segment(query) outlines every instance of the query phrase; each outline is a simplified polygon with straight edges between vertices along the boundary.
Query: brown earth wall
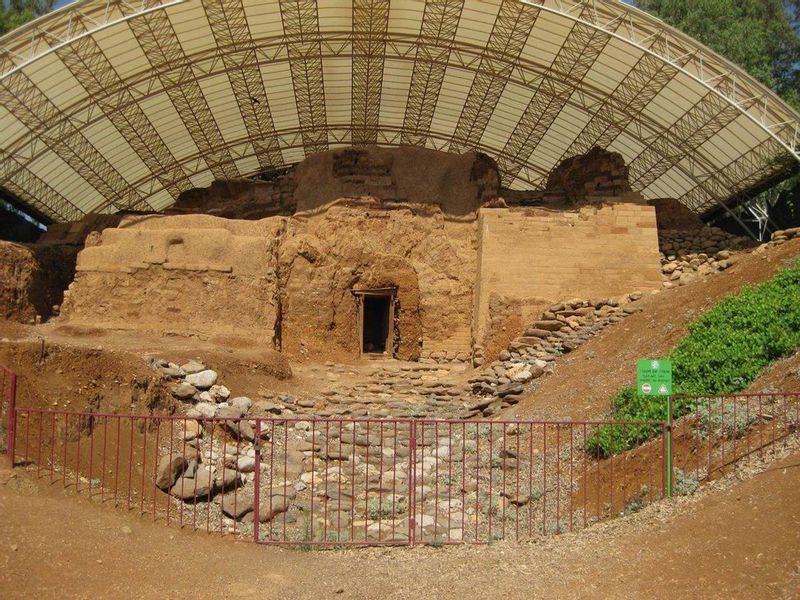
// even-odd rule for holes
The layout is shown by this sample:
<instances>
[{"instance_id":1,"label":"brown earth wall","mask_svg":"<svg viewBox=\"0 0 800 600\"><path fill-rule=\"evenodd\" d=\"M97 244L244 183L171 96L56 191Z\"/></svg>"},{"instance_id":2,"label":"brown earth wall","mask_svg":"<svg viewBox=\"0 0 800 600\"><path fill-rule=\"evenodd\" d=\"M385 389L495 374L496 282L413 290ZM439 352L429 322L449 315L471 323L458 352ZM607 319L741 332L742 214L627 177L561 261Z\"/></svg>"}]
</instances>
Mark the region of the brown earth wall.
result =
<instances>
[{"instance_id":1,"label":"brown earth wall","mask_svg":"<svg viewBox=\"0 0 800 600\"><path fill-rule=\"evenodd\" d=\"M276 301L277 283L273 255L285 221L280 218L252 222L227 220L203 215L165 217L131 217L123 221L119 228L104 230L94 245L86 247L79 255L76 277L67 294L62 309L64 320L74 324L113 328L155 330L168 332L205 334L230 333L245 330L271 344L278 314Z\"/></svg>"},{"instance_id":2,"label":"brown earth wall","mask_svg":"<svg viewBox=\"0 0 800 600\"><path fill-rule=\"evenodd\" d=\"M351 356L358 354L357 305L351 290L396 287L398 291L400 344L398 358L415 361L423 351L436 351L448 345L456 332L469 329L475 277L475 224L448 222L439 210L425 215L415 215L410 208L384 209L338 205L310 219L291 219L280 251L279 268L281 281L283 349L294 355L314 356L340 354ZM469 335L460 340L459 350L469 353Z\"/></svg>"},{"instance_id":3,"label":"brown earth wall","mask_svg":"<svg viewBox=\"0 0 800 600\"><path fill-rule=\"evenodd\" d=\"M53 315L53 307L61 304L64 292L74 275L77 248L71 246L55 245L28 244L0 241L0 318L23 322L33 321L38 316L45 320Z\"/></svg>"},{"instance_id":4,"label":"brown earth wall","mask_svg":"<svg viewBox=\"0 0 800 600\"><path fill-rule=\"evenodd\" d=\"M416 147L382 148L374 147L332 151L311 155L297 166L294 176L297 186L294 192L298 212L313 210L344 197L372 196L389 201L420 203L438 206L445 214L455 216L472 215L482 203L497 198L499 191L499 176L496 164L487 156L477 153L452 154Z\"/></svg>"}]
</instances>

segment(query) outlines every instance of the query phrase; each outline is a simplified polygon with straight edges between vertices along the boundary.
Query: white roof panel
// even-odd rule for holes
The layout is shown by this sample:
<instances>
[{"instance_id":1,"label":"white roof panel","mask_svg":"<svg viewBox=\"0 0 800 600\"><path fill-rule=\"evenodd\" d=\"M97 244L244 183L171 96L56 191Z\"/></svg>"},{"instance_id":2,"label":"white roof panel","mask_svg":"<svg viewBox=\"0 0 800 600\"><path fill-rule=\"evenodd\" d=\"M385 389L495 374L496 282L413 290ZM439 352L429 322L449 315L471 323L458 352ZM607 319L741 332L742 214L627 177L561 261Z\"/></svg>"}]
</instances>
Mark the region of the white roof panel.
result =
<instances>
[{"instance_id":1,"label":"white roof panel","mask_svg":"<svg viewBox=\"0 0 800 600\"><path fill-rule=\"evenodd\" d=\"M305 158L322 132L332 147L350 143L357 123L377 123L379 143L399 143L406 122L424 128L416 142L430 147L476 149L497 157L506 181L516 187L544 184L547 174L566 156L601 142L622 155L640 177L633 183L648 199L672 194L700 213L785 170L800 157L800 116L742 70L645 13L613 0L466 0L444 6L431 0L155 0L135 7L97 0L79 0L0 38L0 121L3 155L9 157L0 182L24 202L55 220L73 219L86 212L168 207L182 188L208 185L214 177L253 176L267 164L293 164ZM256 156L255 139L271 142L278 154ZM353 110L354 86L374 85L354 92L374 104ZM46 199L33 197L43 182L53 191ZM354 5L365 17L354 31ZM62 140L72 138L81 152L73 152ZM257 105L265 97L271 122ZM354 63L368 75L353 78ZM74 27L78 12L87 30Z\"/></svg>"}]
</instances>

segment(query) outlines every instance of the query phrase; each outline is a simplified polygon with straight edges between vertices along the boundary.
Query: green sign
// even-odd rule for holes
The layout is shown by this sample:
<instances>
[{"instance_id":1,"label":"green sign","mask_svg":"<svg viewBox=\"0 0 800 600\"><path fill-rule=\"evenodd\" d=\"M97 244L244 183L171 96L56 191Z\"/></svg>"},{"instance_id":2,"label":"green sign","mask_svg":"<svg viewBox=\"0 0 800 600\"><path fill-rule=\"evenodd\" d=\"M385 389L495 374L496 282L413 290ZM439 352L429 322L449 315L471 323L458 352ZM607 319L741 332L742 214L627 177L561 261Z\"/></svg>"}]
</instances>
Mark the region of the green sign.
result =
<instances>
[{"instance_id":1,"label":"green sign","mask_svg":"<svg viewBox=\"0 0 800 600\"><path fill-rule=\"evenodd\" d=\"M666 360L639 360L637 364L637 390L640 395L649 396L672 396L672 361Z\"/></svg>"}]
</instances>

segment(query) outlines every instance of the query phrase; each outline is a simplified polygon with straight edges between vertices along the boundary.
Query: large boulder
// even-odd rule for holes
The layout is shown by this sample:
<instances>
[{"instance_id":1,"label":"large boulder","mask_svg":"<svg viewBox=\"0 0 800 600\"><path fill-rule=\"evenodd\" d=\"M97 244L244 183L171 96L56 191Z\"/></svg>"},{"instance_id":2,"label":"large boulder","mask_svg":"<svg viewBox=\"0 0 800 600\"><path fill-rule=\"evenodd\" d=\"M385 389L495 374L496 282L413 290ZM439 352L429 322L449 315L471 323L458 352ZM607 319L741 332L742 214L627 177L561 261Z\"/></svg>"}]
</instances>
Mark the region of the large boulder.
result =
<instances>
[{"instance_id":1,"label":"large boulder","mask_svg":"<svg viewBox=\"0 0 800 600\"><path fill-rule=\"evenodd\" d=\"M290 504L290 499L282 495L274 495L261 502L259 505L259 521L262 523L266 523L271 521L279 515L289 510Z\"/></svg>"},{"instance_id":2,"label":"large boulder","mask_svg":"<svg viewBox=\"0 0 800 600\"><path fill-rule=\"evenodd\" d=\"M170 489L169 494L184 501L198 499L209 499L217 492L216 481L214 475L207 467L199 465L192 478L186 477L182 477L178 478Z\"/></svg>"},{"instance_id":3,"label":"large boulder","mask_svg":"<svg viewBox=\"0 0 800 600\"><path fill-rule=\"evenodd\" d=\"M155 485L159 488L165 491L169 490L175 483L181 474L186 470L188 463L186 457L180 454L174 453L163 456L158 463Z\"/></svg>"},{"instance_id":4,"label":"large boulder","mask_svg":"<svg viewBox=\"0 0 800 600\"><path fill-rule=\"evenodd\" d=\"M245 413L249 411L253 404L252 400L247 397L242 396L240 397L236 397L230 400L229 399L229 404Z\"/></svg>"},{"instance_id":5,"label":"large boulder","mask_svg":"<svg viewBox=\"0 0 800 600\"><path fill-rule=\"evenodd\" d=\"M214 371L210 369L207 369L199 372L187 375L184 381L200 390L207 390L215 384L217 380L218 374Z\"/></svg>"},{"instance_id":6,"label":"large boulder","mask_svg":"<svg viewBox=\"0 0 800 600\"><path fill-rule=\"evenodd\" d=\"M196 360L192 359L185 364L179 367L187 374L195 374L200 372L206 370L206 366L202 363Z\"/></svg>"},{"instance_id":7,"label":"large boulder","mask_svg":"<svg viewBox=\"0 0 800 600\"><path fill-rule=\"evenodd\" d=\"M180 400L191 400L198 392L197 388L190 384L185 382L173 384L170 391L174 397Z\"/></svg>"},{"instance_id":8,"label":"large boulder","mask_svg":"<svg viewBox=\"0 0 800 600\"><path fill-rule=\"evenodd\" d=\"M495 389L495 395L500 398L522 394L524 390L522 383L512 382L507 384L499 386Z\"/></svg>"},{"instance_id":9,"label":"large boulder","mask_svg":"<svg viewBox=\"0 0 800 600\"><path fill-rule=\"evenodd\" d=\"M221 507L223 513L228 516L234 519L238 520L254 510L254 500L252 496L245 496L235 493L229 493L222 498Z\"/></svg>"}]
</instances>

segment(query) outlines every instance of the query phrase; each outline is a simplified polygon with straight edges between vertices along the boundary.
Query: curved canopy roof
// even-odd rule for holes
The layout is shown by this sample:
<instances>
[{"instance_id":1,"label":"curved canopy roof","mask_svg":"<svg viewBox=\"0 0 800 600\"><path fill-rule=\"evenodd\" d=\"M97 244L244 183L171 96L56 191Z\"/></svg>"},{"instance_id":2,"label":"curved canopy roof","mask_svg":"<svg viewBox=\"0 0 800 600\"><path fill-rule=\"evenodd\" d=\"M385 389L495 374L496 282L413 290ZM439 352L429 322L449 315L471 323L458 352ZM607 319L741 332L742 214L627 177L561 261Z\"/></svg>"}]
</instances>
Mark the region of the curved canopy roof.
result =
<instances>
[{"instance_id":1,"label":"curved canopy roof","mask_svg":"<svg viewBox=\"0 0 800 600\"><path fill-rule=\"evenodd\" d=\"M73 220L87 213L128 209L161 210L171 205L183 190L298 162L312 152L344 146L411 144L450 151L481 150L498 160L505 185L518 189L541 188L552 168L565 158L599 146L620 152L630 166L632 185L648 198L673 197L699 213L784 172L800 158L800 116L754 79L688 37L624 3L606 0L145 0L79 0L0 39L0 153L0 186L39 212L55 220Z\"/></svg>"}]
</instances>

